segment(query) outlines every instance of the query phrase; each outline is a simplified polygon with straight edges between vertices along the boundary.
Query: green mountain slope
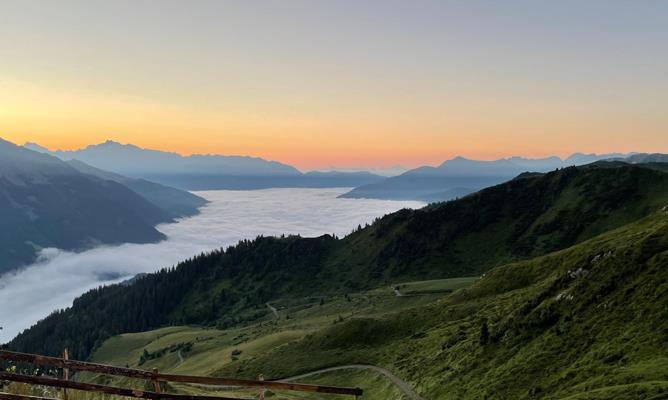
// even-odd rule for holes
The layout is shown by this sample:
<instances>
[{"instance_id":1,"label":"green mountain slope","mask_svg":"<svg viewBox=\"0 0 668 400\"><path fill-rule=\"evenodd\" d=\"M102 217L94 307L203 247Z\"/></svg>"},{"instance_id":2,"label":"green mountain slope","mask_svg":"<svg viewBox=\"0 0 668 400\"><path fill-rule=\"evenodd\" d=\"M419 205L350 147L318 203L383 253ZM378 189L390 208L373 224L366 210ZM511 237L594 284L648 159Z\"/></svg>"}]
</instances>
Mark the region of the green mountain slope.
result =
<instances>
[{"instance_id":1,"label":"green mountain slope","mask_svg":"<svg viewBox=\"0 0 668 400\"><path fill-rule=\"evenodd\" d=\"M490 271L471 288L461 290L443 300L380 318L359 318L331 326L303 338L246 359L229 363L215 374L252 377L260 373L271 379L291 376L335 365L372 364L387 368L411 383L425 399L664 399L668 394L668 212L664 211L565 250L530 260L499 267Z\"/></svg>"},{"instance_id":2,"label":"green mountain slope","mask_svg":"<svg viewBox=\"0 0 668 400\"><path fill-rule=\"evenodd\" d=\"M581 167L572 167L545 174L524 174L509 182L486 189L458 200L429 206L418 210L405 210L389 215L367 228L346 237L342 242L342 250L329 260L328 271L350 271L353 275L350 283L389 280L399 276L419 279L480 274L490 267L521 259L530 258L564 248L640 218L668 203L668 174L638 166L604 162Z\"/></svg>"},{"instance_id":3,"label":"green mountain slope","mask_svg":"<svg viewBox=\"0 0 668 400\"><path fill-rule=\"evenodd\" d=\"M48 354L57 354L68 345L76 358L85 358L106 339L119 333L143 331L170 324L204 324L225 327L256 318L266 302L279 297L351 292L399 281L474 275L508 262L530 258L564 248L642 217L668 204L668 174L639 166L604 164L562 170L543 175L537 174L522 177L459 200L432 206L416 211L403 211L387 216L341 240L329 236L307 239L297 237L279 238L259 238L254 241L244 241L234 247L194 257L173 268L143 277L130 286L112 286L91 291L75 301L72 308L55 313L20 335L10 344L11 348Z\"/></svg>"}]
</instances>

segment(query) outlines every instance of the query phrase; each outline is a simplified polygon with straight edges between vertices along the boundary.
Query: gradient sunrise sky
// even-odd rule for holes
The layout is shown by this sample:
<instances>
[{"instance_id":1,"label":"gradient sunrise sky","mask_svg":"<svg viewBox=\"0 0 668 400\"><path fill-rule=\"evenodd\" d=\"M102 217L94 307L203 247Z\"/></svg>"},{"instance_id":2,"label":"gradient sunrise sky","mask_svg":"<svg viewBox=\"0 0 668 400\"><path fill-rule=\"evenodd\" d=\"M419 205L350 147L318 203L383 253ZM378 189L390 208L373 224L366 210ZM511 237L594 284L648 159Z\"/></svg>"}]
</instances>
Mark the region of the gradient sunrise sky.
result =
<instances>
[{"instance_id":1,"label":"gradient sunrise sky","mask_svg":"<svg viewBox=\"0 0 668 400\"><path fill-rule=\"evenodd\" d=\"M595 152L631 151L668 152L668 1L371 1L295 1L291 0L237 1L0 0L0 137L19 143L34 141L51 148L71 149L108 139L187 154L196 153L245 154L283 161L304 169L338 166L344 167L436 164L455 155L486 159L517 155L536 157L555 154L563 157L574 151Z\"/></svg>"}]
</instances>

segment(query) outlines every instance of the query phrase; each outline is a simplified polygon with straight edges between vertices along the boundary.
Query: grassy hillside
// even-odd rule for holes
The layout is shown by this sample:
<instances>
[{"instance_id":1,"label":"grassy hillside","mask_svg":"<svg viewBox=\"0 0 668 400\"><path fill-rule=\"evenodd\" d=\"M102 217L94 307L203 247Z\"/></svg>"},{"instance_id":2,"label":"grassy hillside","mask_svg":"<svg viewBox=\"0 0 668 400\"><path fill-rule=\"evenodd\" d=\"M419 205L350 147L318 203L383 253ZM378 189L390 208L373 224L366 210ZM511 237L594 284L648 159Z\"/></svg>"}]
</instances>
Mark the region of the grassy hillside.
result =
<instances>
[{"instance_id":1,"label":"grassy hillside","mask_svg":"<svg viewBox=\"0 0 668 400\"><path fill-rule=\"evenodd\" d=\"M493 269L474 285L435 303L382 317L360 317L332 326L250 358L227 363L215 374L252 377L261 372L271 378L280 378L335 365L361 363L378 365L389 369L413 384L420 394L429 399L664 399L668 394L668 213L664 211L563 251Z\"/></svg>"},{"instance_id":2,"label":"grassy hillside","mask_svg":"<svg viewBox=\"0 0 668 400\"><path fill-rule=\"evenodd\" d=\"M209 327L195 326L174 326L146 332L122 334L106 341L91 357L93 361L97 362L143 369L157 368L164 372L183 374L211 375L224 366L239 360L249 360L273 349L332 326L338 326L355 318L379 318L392 313L430 304L459 288L470 286L477 278L458 278L447 280L413 282L397 285L407 292L398 297L392 287L386 286L359 293L323 297L283 298L268 304L276 309L276 314L265 304L261 310L263 315L257 321L222 330ZM366 399L384 400L401 397L400 392L395 386L381 375L372 371L339 371L306 378L305 382L316 383L359 386L373 391ZM182 385L177 387L180 392L199 393L205 388ZM141 388L142 381L123 380L114 382ZM81 379L104 382L102 377L89 375ZM327 397L335 400L339 397Z\"/></svg>"},{"instance_id":3,"label":"grassy hillside","mask_svg":"<svg viewBox=\"0 0 668 400\"><path fill-rule=\"evenodd\" d=\"M405 210L389 215L343 239L326 236L318 238L259 238L253 241L244 241L233 247L192 258L173 268L143 277L130 286L112 286L91 291L75 301L72 308L55 313L12 341L10 348L55 355L68 345L77 358L85 358L106 339L119 333L143 331L176 324L201 324L223 328L257 320L263 315L265 303L278 298L352 293L397 282L476 275L501 264L537 256L567 247L644 216L668 203L668 174L656 170L623 164L603 164L524 176L456 201L433 205L417 211Z\"/></svg>"}]
</instances>

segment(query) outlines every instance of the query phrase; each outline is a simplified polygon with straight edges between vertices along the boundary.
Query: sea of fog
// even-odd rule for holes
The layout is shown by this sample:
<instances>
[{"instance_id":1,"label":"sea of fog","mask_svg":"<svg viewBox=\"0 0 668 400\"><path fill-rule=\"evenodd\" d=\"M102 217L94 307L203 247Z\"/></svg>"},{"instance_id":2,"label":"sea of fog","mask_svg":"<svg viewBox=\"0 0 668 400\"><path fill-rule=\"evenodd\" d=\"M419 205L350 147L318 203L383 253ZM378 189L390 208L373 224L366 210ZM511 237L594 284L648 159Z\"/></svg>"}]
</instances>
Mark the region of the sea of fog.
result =
<instances>
[{"instance_id":1,"label":"sea of fog","mask_svg":"<svg viewBox=\"0 0 668 400\"><path fill-rule=\"evenodd\" d=\"M157 228L169 238L165 241L155 244L127 244L110 247L100 247L80 253L75 253L54 249L43 249L38 262L14 274L6 274L0 278L0 342L7 342L21 331L55 310L70 306L74 298L97 286L126 280L139 273L151 272L169 266L200 252L231 245L242 239L264 235L299 234L303 236L317 236L327 233L343 236L359 225L370 222L375 218L402 208L418 208L425 204L418 202L336 198L348 189L269 189L253 191L209 191L196 193L210 201L197 216L162 225Z\"/></svg>"}]
</instances>

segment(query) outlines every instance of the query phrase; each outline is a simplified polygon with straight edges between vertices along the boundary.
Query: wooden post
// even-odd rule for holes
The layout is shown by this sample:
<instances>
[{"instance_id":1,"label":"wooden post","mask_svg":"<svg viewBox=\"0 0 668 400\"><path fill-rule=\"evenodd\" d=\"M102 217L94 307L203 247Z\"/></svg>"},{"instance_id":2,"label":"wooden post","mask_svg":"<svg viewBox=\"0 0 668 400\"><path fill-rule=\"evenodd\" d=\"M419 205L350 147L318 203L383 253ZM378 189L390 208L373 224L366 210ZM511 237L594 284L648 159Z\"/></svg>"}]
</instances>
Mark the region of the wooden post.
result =
<instances>
[{"instance_id":1,"label":"wooden post","mask_svg":"<svg viewBox=\"0 0 668 400\"><path fill-rule=\"evenodd\" d=\"M259 396L259 400L265 400L265 395L266 389L264 388L260 388ZM258 377L258 381L264 381L264 377L261 373Z\"/></svg>"},{"instance_id":2,"label":"wooden post","mask_svg":"<svg viewBox=\"0 0 668 400\"><path fill-rule=\"evenodd\" d=\"M154 387L154 391L157 393L161 393L161 388L160 381L159 381L156 379L155 378L159 374L159 370L157 368L153 368L152 373L153 371L154 377L154 379L152 379L152 380Z\"/></svg>"},{"instance_id":3,"label":"wooden post","mask_svg":"<svg viewBox=\"0 0 668 400\"><path fill-rule=\"evenodd\" d=\"M63 368L63 379L66 381L70 380L69 379L69 368ZM65 361L69 360L69 351L67 347L66 347L63 352L63 358ZM62 393L63 400L68 400L68 396L67 389L63 388Z\"/></svg>"}]
</instances>

